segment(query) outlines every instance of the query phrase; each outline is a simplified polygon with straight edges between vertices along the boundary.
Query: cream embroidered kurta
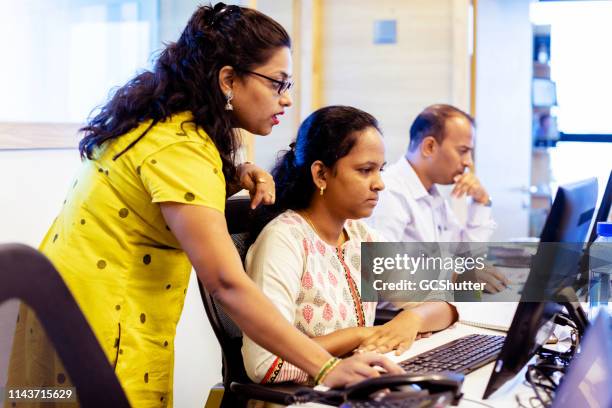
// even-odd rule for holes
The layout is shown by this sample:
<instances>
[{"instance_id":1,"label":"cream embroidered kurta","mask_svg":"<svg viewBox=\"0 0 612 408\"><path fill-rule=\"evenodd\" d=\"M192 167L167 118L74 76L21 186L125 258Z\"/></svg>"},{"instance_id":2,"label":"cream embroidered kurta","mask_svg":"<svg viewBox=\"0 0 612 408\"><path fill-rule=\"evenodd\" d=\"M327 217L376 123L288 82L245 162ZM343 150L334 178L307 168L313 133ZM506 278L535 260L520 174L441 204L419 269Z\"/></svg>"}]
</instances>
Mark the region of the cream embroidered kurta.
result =
<instances>
[{"instance_id":1,"label":"cream embroidered kurta","mask_svg":"<svg viewBox=\"0 0 612 408\"><path fill-rule=\"evenodd\" d=\"M254 281L271 300L285 318L309 337L322 336L343 328L374 325L376 302L361 302L360 285L361 242L375 241L373 232L361 221L348 220L345 225L349 240L338 248L325 243L302 217L294 211L288 210L269 223L263 230L247 254L246 263L247 271ZM245 335L242 350L246 371L253 381L267 383L288 381L306 382L309 376L303 371L262 348Z\"/></svg>"}]
</instances>

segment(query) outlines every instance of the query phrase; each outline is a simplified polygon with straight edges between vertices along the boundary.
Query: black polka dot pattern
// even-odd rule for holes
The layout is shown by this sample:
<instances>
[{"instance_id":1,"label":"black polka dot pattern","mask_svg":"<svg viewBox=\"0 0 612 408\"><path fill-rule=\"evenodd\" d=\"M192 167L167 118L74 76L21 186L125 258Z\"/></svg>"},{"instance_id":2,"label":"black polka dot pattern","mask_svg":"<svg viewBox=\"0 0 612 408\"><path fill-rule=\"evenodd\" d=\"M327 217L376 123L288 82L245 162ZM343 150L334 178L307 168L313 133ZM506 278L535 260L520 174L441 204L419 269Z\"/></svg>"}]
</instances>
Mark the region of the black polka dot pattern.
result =
<instances>
[{"instance_id":1,"label":"black polka dot pattern","mask_svg":"<svg viewBox=\"0 0 612 408\"><path fill-rule=\"evenodd\" d=\"M119 354L122 355L123 353L123 349L119 349Z\"/></svg>"},{"instance_id":2,"label":"black polka dot pattern","mask_svg":"<svg viewBox=\"0 0 612 408\"><path fill-rule=\"evenodd\" d=\"M53 242L57 242L56 241L58 237L58 234L55 234L53 238Z\"/></svg>"},{"instance_id":3,"label":"black polka dot pattern","mask_svg":"<svg viewBox=\"0 0 612 408\"><path fill-rule=\"evenodd\" d=\"M85 225L86 224L86 220L85 219L81 219L80 222L81 225Z\"/></svg>"},{"instance_id":4,"label":"black polka dot pattern","mask_svg":"<svg viewBox=\"0 0 612 408\"><path fill-rule=\"evenodd\" d=\"M190 202L194 200L195 199L195 195L193 193L189 192L186 192L184 196L185 200Z\"/></svg>"},{"instance_id":5,"label":"black polka dot pattern","mask_svg":"<svg viewBox=\"0 0 612 408\"><path fill-rule=\"evenodd\" d=\"M214 168L213 171L214 174L218 174L218 169L216 168Z\"/></svg>"},{"instance_id":6,"label":"black polka dot pattern","mask_svg":"<svg viewBox=\"0 0 612 408\"><path fill-rule=\"evenodd\" d=\"M145 265L149 265L151 262L151 255L147 254L143 257L143 262Z\"/></svg>"},{"instance_id":7,"label":"black polka dot pattern","mask_svg":"<svg viewBox=\"0 0 612 408\"><path fill-rule=\"evenodd\" d=\"M57 381L59 384L63 384L66 380L66 377L64 373L59 373L57 376Z\"/></svg>"},{"instance_id":8,"label":"black polka dot pattern","mask_svg":"<svg viewBox=\"0 0 612 408\"><path fill-rule=\"evenodd\" d=\"M147 383L148 383L149 379L149 374L147 371L144 375L144 382Z\"/></svg>"},{"instance_id":9,"label":"black polka dot pattern","mask_svg":"<svg viewBox=\"0 0 612 408\"><path fill-rule=\"evenodd\" d=\"M169 290L171 288L171 284L167 284L166 286L166 290Z\"/></svg>"},{"instance_id":10,"label":"black polka dot pattern","mask_svg":"<svg viewBox=\"0 0 612 408\"><path fill-rule=\"evenodd\" d=\"M169 343L167 342L169 341L164 341L164 347L167 347Z\"/></svg>"},{"instance_id":11,"label":"black polka dot pattern","mask_svg":"<svg viewBox=\"0 0 612 408\"><path fill-rule=\"evenodd\" d=\"M141 323L143 323L144 324L146 320L146 316L145 313L141 313L140 315L140 319Z\"/></svg>"},{"instance_id":12,"label":"black polka dot pattern","mask_svg":"<svg viewBox=\"0 0 612 408\"><path fill-rule=\"evenodd\" d=\"M137 174L140 175L141 173L141 166L137 166L136 169Z\"/></svg>"},{"instance_id":13,"label":"black polka dot pattern","mask_svg":"<svg viewBox=\"0 0 612 408\"><path fill-rule=\"evenodd\" d=\"M118 303L115 307L115 310L119 311L121 307Z\"/></svg>"},{"instance_id":14,"label":"black polka dot pattern","mask_svg":"<svg viewBox=\"0 0 612 408\"><path fill-rule=\"evenodd\" d=\"M128 216L129 212L130 211L126 208L121 208L119 211L119 216L122 218L126 218Z\"/></svg>"},{"instance_id":15,"label":"black polka dot pattern","mask_svg":"<svg viewBox=\"0 0 612 408\"><path fill-rule=\"evenodd\" d=\"M157 162L154 158L152 161L151 159L151 164L155 164L153 165L157 164Z\"/></svg>"},{"instance_id":16,"label":"black polka dot pattern","mask_svg":"<svg viewBox=\"0 0 612 408\"><path fill-rule=\"evenodd\" d=\"M104 269L107 265L106 261L104 260L99 260L97 263L98 270L99 269Z\"/></svg>"}]
</instances>

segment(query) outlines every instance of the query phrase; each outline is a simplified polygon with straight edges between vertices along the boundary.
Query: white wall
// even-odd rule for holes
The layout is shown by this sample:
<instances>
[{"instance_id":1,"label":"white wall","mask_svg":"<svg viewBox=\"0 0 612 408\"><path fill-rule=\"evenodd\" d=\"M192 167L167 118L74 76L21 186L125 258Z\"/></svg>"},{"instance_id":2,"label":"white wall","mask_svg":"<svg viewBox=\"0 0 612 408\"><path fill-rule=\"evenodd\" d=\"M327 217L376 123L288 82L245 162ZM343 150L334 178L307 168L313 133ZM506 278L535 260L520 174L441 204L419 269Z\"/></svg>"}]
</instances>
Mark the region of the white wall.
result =
<instances>
[{"instance_id":1,"label":"white wall","mask_svg":"<svg viewBox=\"0 0 612 408\"><path fill-rule=\"evenodd\" d=\"M272 133L264 137L260 136L254 136L254 162L260 166L267 169L271 169L275 163L279 152L288 149L289 143L295 138L297 130L296 125L296 119L298 112L291 106L280 119L280 124L274 127ZM290 35L292 35L293 25L293 1L264 0L257 0L257 6L258 10L271 17L281 24ZM292 63L296 64L295 59Z\"/></svg>"},{"instance_id":2,"label":"white wall","mask_svg":"<svg viewBox=\"0 0 612 408\"><path fill-rule=\"evenodd\" d=\"M379 121L385 137L387 162L398 160L405 153L409 140L409 128L416 115L427 106L436 103L450 103L467 111L468 51L468 0L408 0L404 1L386 0L374 1L362 0L329 0L324 2L323 15L323 105L338 104L352 105L373 114ZM374 24L375 20L397 20L397 44L373 44Z\"/></svg>"},{"instance_id":3,"label":"white wall","mask_svg":"<svg viewBox=\"0 0 612 408\"><path fill-rule=\"evenodd\" d=\"M529 15L529 0L480 0L478 4L476 86L476 112L477 130L475 156L478 176L493 198L493 215L499 226L492 240L503 240L513 237L526 237L528 230L528 198L520 189L529 185L531 162L531 121L532 31Z\"/></svg>"},{"instance_id":4,"label":"white wall","mask_svg":"<svg viewBox=\"0 0 612 408\"><path fill-rule=\"evenodd\" d=\"M14 151L0 151L0 243L13 242L21 242L37 247L53 220L58 214L65 196L80 165L78 150L16 150ZM221 380L221 365L220 348L205 314L195 278L196 274L192 273L184 308L177 330L175 346L175 357L174 398L176 407L203 407L210 388Z\"/></svg>"}]
</instances>

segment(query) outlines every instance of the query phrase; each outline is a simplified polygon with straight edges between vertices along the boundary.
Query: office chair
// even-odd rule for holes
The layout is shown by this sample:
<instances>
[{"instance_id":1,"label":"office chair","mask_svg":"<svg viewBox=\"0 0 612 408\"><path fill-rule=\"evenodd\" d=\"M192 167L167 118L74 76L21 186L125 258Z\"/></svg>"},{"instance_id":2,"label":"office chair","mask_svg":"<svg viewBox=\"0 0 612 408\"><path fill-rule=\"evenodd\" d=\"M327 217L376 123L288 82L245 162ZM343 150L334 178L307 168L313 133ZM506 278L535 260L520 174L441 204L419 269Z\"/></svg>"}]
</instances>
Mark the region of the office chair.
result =
<instances>
[{"instance_id":1,"label":"office chair","mask_svg":"<svg viewBox=\"0 0 612 408\"><path fill-rule=\"evenodd\" d=\"M292 403L292 391L304 387L296 384L261 385L252 382L246 373L243 362L241 350L242 344L242 332L198 280L198 284L206 313L222 350L222 361L223 395L220 407L245 407L249 399L258 400L287 405ZM249 244L249 232L253 218L253 213L250 209L250 200L248 196L244 197L231 198L226 202L225 213L228 230L243 262L245 259Z\"/></svg>"},{"instance_id":2,"label":"office chair","mask_svg":"<svg viewBox=\"0 0 612 408\"><path fill-rule=\"evenodd\" d=\"M0 306L10 306L8 300L15 299L24 303L33 310L53 345L76 391L81 407L130 407L127 398L108 360L89 325L59 273L44 255L33 248L20 244L0 244ZM0 327L14 327L18 317L15 308L4 308L0 316ZM0 353L10 355L14 330L0 330ZM0 355L0 362L7 362L6 356ZM4 373L0 371L0 378L4 378ZM3 380L0 387L5 387Z\"/></svg>"}]
</instances>

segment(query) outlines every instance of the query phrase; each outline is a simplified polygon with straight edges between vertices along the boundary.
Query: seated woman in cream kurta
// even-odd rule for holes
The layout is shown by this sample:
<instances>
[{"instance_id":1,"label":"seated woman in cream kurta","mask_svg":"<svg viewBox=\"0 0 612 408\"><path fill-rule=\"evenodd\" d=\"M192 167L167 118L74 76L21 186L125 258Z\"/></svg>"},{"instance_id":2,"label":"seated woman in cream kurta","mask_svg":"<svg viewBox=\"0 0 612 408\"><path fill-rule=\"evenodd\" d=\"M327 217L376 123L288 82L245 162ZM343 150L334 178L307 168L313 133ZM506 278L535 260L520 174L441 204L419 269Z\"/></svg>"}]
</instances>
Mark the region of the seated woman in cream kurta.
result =
<instances>
[{"instance_id":1,"label":"seated woman in cream kurta","mask_svg":"<svg viewBox=\"0 0 612 408\"><path fill-rule=\"evenodd\" d=\"M308 117L300 127L296 140L280 159L272 173L277 187L277 201L267 219L277 216L264 227L246 256L247 271L256 283L272 301L286 319L334 355L341 356L359 349L402 353L421 334L446 328L458 318L454 307L445 302L413 303L386 325L372 327L377 303L360 301L360 243L379 240L361 219L369 216L376 205L378 193L384 188L380 173L384 164L384 145L374 117L355 108L332 106L318 110ZM253 381L264 383L291 381L302 383L310 380L306 373L257 345L246 336L242 350L247 373Z\"/></svg>"}]
</instances>

